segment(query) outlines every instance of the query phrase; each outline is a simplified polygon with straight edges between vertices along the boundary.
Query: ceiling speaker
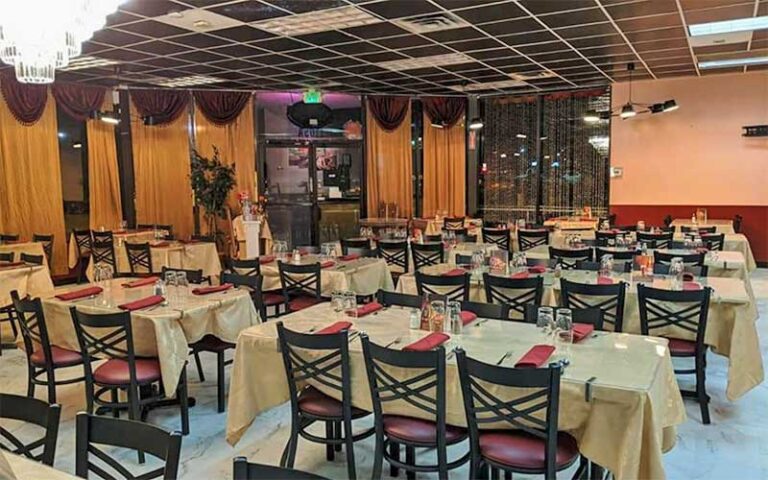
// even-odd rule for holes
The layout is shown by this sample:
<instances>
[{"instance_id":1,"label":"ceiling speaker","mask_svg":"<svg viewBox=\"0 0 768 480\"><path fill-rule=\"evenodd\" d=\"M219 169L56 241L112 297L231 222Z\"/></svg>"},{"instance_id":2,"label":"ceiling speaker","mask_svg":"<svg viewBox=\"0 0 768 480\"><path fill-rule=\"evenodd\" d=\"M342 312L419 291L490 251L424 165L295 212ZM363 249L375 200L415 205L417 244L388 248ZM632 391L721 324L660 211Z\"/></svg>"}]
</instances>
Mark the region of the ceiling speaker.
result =
<instances>
[{"instance_id":1,"label":"ceiling speaker","mask_svg":"<svg viewBox=\"0 0 768 480\"><path fill-rule=\"evenodd\" d=\"M307 129L314 128L321 128L327 125L331 122L333 114L333 110L323 103L309 104L302 102L298 102L289 106L287 110L287 117L293 124L301 128Z\"/></svg>"}]
</instances>

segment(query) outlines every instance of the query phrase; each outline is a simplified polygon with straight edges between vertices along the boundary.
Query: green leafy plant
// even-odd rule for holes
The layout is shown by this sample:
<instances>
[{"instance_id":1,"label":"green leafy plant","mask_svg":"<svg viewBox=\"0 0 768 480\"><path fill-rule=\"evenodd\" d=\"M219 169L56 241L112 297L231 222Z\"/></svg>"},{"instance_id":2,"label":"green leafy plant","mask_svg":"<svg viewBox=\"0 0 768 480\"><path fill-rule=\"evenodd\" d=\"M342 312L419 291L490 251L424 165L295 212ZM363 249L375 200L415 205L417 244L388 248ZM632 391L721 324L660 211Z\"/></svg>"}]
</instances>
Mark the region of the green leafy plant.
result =
<instances>
[{"instance_id":1,"label":"green leafy plant","mask_svg":"<svg viewBox=\"0 0 768 480\"><path fill-rule=\"evenodd\" d=\"M219 154L218 148L213 145L213 157L209 159L203 156L194 148L191 154L191 173L190 177L191 185L198 206L202 207L208 227L208 231L214 234L219 234L216 230L216 216L224 218L226 212L225 208L229 194L235 186L235 166L222 163Z\"/></svg>"}]
</instances>

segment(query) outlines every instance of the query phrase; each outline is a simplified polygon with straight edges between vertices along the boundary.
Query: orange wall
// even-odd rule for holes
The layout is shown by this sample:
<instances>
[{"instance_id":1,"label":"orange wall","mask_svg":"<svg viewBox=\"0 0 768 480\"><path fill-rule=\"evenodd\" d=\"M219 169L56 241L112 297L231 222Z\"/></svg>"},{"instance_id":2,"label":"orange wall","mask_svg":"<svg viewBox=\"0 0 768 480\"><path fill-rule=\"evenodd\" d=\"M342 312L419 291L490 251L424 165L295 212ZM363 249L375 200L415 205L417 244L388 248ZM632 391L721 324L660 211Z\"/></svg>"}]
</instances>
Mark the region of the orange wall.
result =
<instances>
[{"instance_id":1,"label":"orange wall","mask_svg":"<svg viewBox=\"0 0 768 480\"><path fill-rule=\"evenodd\" d=\"M741 136L743 125L768 124L768 72L751 73L634 82L632 95L635 102L654 102L674 98L680 108L674 112L652 115L641 115L629 120L613 119L612 124L611 147L611 166L623 167L623 177L611 179L610 205L693 205L768 206L768 137L746 138ZM614 108L622 105L628 99L628 83L614 84L613 97Z\"/></svg>"}]
</instances>

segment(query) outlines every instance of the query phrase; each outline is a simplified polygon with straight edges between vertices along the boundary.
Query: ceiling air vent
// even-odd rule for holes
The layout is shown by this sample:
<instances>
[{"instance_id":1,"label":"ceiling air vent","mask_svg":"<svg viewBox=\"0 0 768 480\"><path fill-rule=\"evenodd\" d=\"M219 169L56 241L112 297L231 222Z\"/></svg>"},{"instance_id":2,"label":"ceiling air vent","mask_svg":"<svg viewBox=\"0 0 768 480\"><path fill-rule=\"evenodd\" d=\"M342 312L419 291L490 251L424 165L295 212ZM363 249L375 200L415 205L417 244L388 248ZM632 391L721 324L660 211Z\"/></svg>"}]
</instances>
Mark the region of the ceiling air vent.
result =
<instances>
[{"instance_id":1,"label":"ceiling air vent","mask_svg":"<svg viewBox=\"0 0 768 480\"><path fill-rule=\"evenodd\" d=\"M398 20L391 22L413 33L421 34L433 32L460 28L470 26L468 22L455 15L446 12L442 13L429 14Z\"/></svg>"}]
</instances>

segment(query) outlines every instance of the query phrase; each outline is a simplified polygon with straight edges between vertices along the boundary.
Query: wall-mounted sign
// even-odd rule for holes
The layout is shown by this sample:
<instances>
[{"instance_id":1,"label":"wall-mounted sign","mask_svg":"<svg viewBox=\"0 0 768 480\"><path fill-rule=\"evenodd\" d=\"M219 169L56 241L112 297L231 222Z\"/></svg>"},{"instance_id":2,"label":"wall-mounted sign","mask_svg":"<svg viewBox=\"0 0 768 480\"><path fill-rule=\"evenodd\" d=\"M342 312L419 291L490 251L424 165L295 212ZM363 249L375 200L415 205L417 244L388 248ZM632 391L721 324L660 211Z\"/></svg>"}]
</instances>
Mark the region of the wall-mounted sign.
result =
<instances>
[{"instance_id":1,"label":"wall-mounted sign","mask_svg":"<svg viewBox=\"0 0 768 480\"><path fill-rule=\"evenodd\" d=\"M746 126L742 127L743 131L742 136L747 137L764 137L768 136L768 125L754 125L752 126Z\"/></svg>"},{"instance_id":2,"label":"wall-mounted sign","mask_svg":"<svg viewBox=\"0 0 768 480\"><path fill-rule=\"evenodd\" d=\"M611 167L610 170L610 177L613 178L619 178L623 176L623 167Z\"/></svg>"}]
</instances>

